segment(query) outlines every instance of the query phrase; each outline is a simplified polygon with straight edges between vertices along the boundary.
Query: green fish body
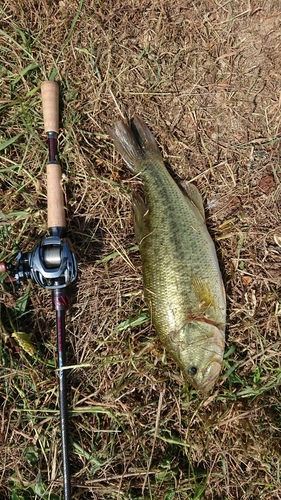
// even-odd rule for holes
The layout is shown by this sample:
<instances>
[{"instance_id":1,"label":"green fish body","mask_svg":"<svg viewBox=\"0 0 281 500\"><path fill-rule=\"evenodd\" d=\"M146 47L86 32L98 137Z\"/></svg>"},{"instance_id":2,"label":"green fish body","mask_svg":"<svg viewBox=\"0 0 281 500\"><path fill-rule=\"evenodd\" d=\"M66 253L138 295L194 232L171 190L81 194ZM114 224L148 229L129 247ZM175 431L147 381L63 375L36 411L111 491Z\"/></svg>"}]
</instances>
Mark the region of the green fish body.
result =
<instances>
[{"instance_id":1,"label":"green fish body","mask_svg":"<svg viewBox=\"0 0 281 500\"><path fill-rule=\"evenodd\" d=\"M212 388L219 374L223 357L225 340L226 303L225 293L214 244L207 230L202 199L194 185L190 184L184 190L179 187L167 171L155 140L145 123L137 117L128 125L118 121L114 130L109 131L115 145L132 172L142 178L145 201L139 196L133 196L134 224L142 261L145 299L150 309L152 322L163 344L178 364L191 384L200 392L205 393Z\"/></svg>"}]
</instances>

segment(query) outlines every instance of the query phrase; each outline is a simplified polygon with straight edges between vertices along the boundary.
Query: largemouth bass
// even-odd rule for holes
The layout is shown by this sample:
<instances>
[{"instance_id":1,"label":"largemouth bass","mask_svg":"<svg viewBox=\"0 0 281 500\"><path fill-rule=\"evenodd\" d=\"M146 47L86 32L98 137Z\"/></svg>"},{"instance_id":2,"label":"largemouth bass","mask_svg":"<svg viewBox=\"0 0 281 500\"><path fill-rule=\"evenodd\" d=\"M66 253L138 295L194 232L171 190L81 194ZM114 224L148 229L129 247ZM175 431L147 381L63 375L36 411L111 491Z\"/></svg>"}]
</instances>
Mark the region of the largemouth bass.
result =
<instances>
[{"instance_id":1,"label":"largemouth bass","mask_svg":"<svg viewBox=\"0 0 281 500\"><path fill-rule=\"evenodd\" d=\"M165 167L160 151L152 134L145 123L140 118L134 118L129 125L121 122L116 123L115 130L108 130L117 150L121 155L131 171L142 179L145 199L134 194L133 199L134 225L142 261L145 299L150 309L152 321L156 331L167 350L178 364L188 380L199 392L205 393L212 388L219 374L223 357L225 340L226 302L225 293L214 244L207 230L202 199L196 187L189 183L184 190L177 185Z\"/></svg>"}]
</instances>

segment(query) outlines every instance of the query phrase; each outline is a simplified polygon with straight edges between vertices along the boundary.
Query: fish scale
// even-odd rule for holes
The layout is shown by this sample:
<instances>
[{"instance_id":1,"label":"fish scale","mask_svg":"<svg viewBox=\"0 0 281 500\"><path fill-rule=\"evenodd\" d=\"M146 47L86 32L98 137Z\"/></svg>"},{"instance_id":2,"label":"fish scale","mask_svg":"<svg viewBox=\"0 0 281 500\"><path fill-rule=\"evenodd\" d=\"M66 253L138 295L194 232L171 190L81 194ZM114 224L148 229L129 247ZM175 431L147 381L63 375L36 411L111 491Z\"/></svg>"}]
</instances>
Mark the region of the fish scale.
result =
<instances>
[{"instance_id":1,"label":"fish scale","mask_svg":"<svg viewBox=\"0 0 281 500\"><path fill-rule=\"evenodd\" d=\"M133 173L138 175L143 181L144 200L138 196L133 196L134 222L136 235L139 245L142 262L145 299L150 309L152 322L163 344L178 364L189 381L198 391L204 393L212 388L220 371L224 350L224 336L226 309L225 294L214 244L207 229L205 222L202 200L194 185L184 190L177 185L166 168L155 140L145 123L136 117L129 125L118 121L115 130L108 131L114 140L115 146Z\"/></svg>"}]
</instances>

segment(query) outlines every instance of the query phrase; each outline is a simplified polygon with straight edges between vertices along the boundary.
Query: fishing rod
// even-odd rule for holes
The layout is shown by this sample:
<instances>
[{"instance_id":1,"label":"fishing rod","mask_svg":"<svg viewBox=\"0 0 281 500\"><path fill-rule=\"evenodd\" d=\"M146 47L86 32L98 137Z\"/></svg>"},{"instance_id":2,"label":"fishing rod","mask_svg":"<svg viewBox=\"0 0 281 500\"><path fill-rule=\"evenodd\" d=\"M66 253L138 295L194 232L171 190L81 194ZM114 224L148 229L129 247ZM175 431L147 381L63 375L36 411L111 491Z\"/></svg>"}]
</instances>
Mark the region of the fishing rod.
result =
<instances>
[{"instance_id":1,"label":"fishing rod","mask_svg":"<svg viewBox=\"0 0 281 500\"><path fill-rule=\"evenodd\" d=\"M57 83L52 81L44 81L41 87L42 103L44 123L44 129L48 139L49 160L47 164L47 209L48 227L50 235L37 244L31 252L18 253L15 264L0 262L0 272L7 272L20 289L21 281L29 279L46 289L51 290L53 306L56 312L57 345L59 389L62 460L63 468L64 500L71 500L71 488L69 464L68 435L67 390L66 350L65 315L68 303L66 292L66 287L77 278L77 265L75 256L69 246L66 236L66 227L63 192L61 186L62 173L58 158L59 106L59 88Z\"/></svg>"}]
</instances>

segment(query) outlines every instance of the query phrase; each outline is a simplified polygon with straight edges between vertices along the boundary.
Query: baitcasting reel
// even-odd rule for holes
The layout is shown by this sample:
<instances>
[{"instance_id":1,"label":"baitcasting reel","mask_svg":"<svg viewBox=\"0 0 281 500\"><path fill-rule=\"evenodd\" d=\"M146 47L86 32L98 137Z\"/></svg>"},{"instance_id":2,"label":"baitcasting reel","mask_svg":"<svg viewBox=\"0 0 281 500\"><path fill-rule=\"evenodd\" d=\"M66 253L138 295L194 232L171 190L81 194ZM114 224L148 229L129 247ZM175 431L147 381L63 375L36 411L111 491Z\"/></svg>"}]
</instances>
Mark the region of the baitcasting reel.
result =
<instances>
[{"instance_id":1,"label":"baitcasting reel","mask_svg":"<svg viewBox=\"0 0 281 500\"><path fill-rule=\"evenodd\" d=\"M42 241L36 244L32 252L21 253L20 251L17 256L15 265L11 264L0 263L0 272L7 272L15 281L18 287L21 288L21 281L29 279L44 288L54 290L64 288L77 279L77 266L76 259L73 253L70 249L67 240L56 236L49 236Z\"/></svg>"}]
</instances>

